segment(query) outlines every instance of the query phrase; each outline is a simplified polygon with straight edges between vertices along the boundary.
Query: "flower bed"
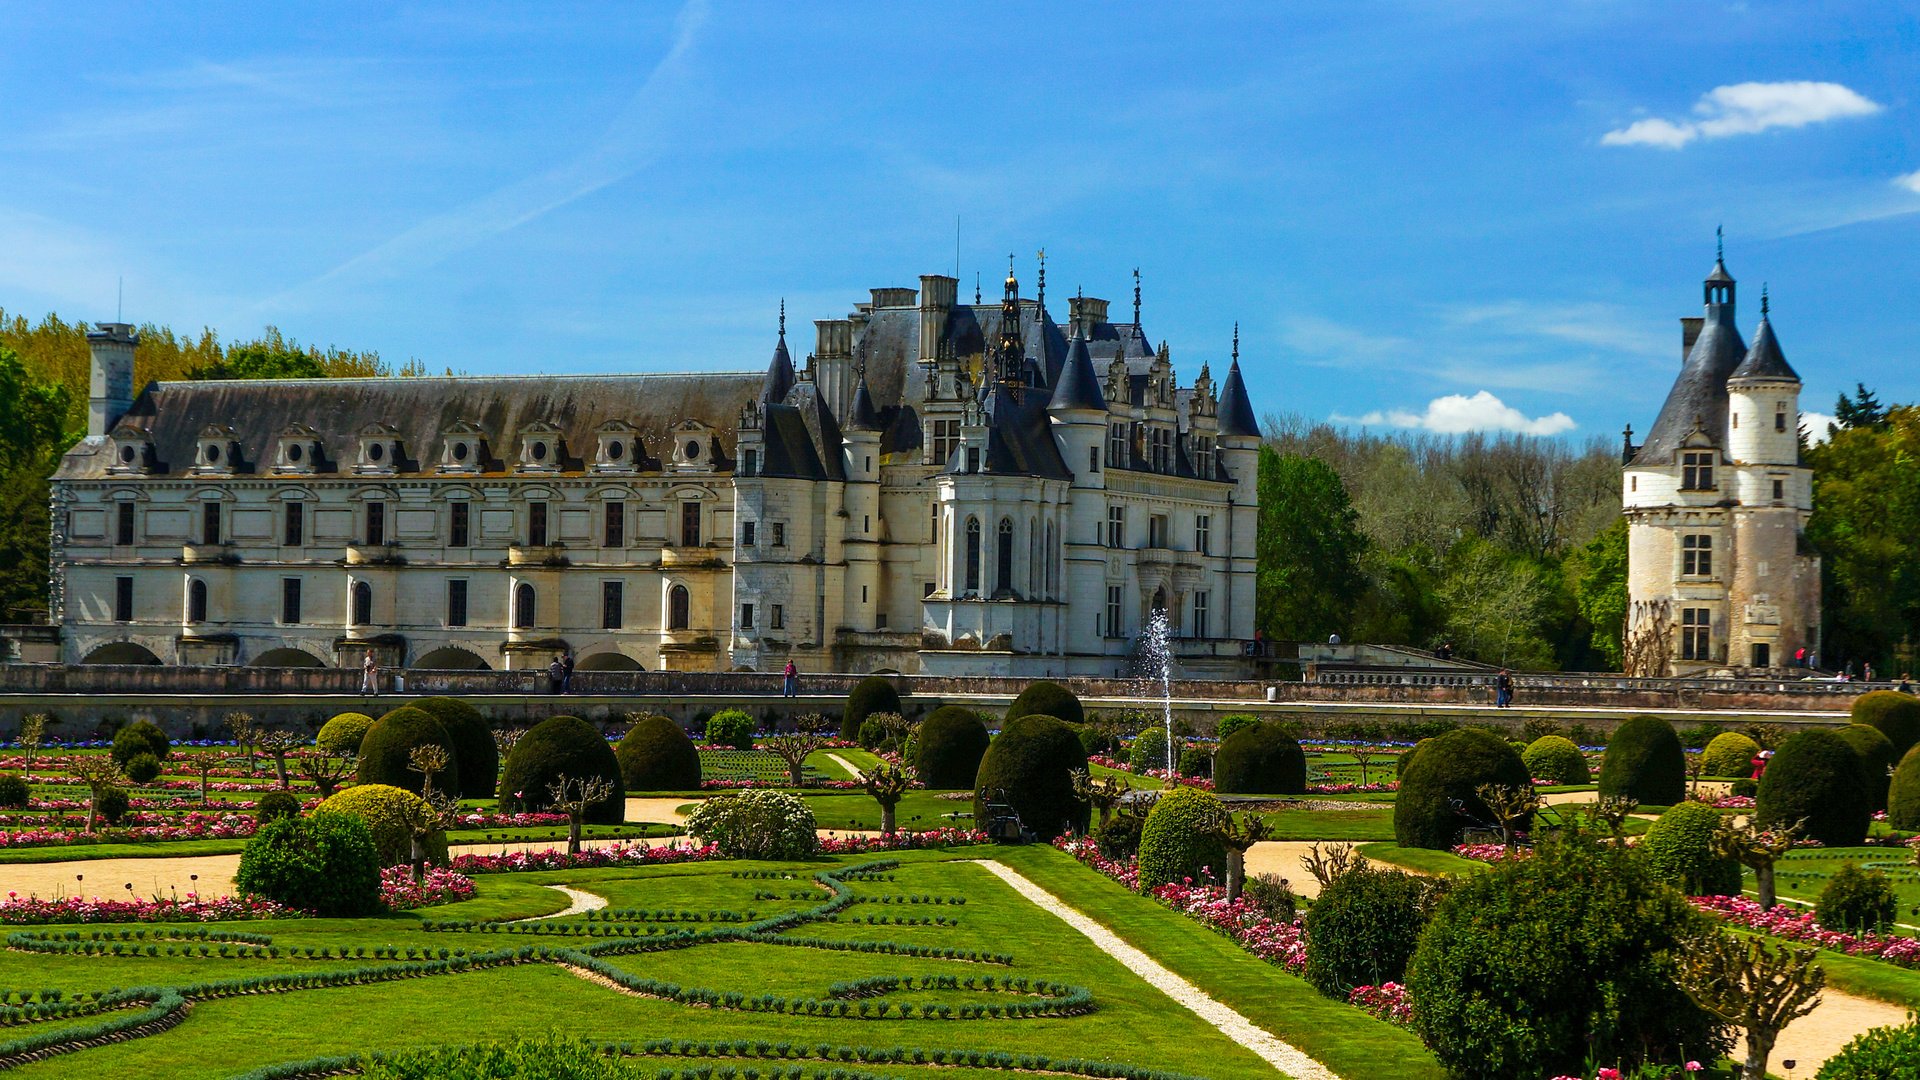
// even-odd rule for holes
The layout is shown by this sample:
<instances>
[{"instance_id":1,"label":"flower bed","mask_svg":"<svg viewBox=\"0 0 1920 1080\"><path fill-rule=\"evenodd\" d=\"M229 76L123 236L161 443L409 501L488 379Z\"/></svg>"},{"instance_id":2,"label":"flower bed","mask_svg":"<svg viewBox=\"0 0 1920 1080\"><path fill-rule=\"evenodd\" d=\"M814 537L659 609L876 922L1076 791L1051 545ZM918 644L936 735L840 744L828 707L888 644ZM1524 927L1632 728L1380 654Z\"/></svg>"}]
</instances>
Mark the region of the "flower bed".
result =
<instances>
[{"instance_id":1,"label":"flower bed","mask_svg":"<svg viewBox=\"0 0 1920 1080\"><path fill-rule=\"evenodd\" d=\"M702 790L792 789L792 785L784 779L703 779L700 786ZM811 779L802 786L807 789L859 790L863 787L860 782L852 780L826 779Z\"/></svg>"},{"instance_id":2,"label":"flower bed","mask_svg":"<svg viewBox=\"0 0 1920 1080\"><path fill-rule=\"evenodd\" d=\"M462 854L451 859L452 870L467 874L476 874L617 866L659 865L721 858L715 845L700 845L688 841L658 846L623 844L584 849L571 857L561 848L493 855ZM989 842L984 832L950 828L920 832L901 832L893 836L828 838L820 841L819 852L828 855L862 854L876 852L929 849Z\"/></svg>"},{"instance_id":3,"label":"flower bed","mask_svg":"<svg viewBox=\"0 0 1920 1080\"><path fill-rule=\"evenodd\" d=\"M382 901L390 911L409 910L470 899L475 894L475 885L471 878L449 869L434 867L426 870L421 881L415 882L407 865L382 869L380 889Z\"/></svg>"},{"instance_id":4,"label":"flower bed","mask_svg":"<svg viewBox=\"0 0 1920 1080\"><path fill-rule=\"evenodd\" d=\"M1813 912L1777 905L1770 911L1762 910L1758 902L1745 897L1723 896L1690 897L1696 907L1737 926L1774 936L1852 955L1862 956L1906 967L1920 967L1920 939L1896 935L1867 932L1860 934L1830 930L1819 925Z\"/></svg>"},{"instance_id":5,"label":"flower bed","mask_svg":"<svg viewBox=\"0 0 1920 1080\"><path fill-rule=\"evenodd\" d=\"M185 898L110 900L100 898L84 899L76 897L45 899L31 896L23 898L10 891L5 902L0 902L0 923L18 924L126 922L203 922L298 917L301 913L264 899L241 896L204 898L190 892Z\"/></svg>"},{"instance_id":6,"label":"flower bed","mask_svg":"<svg viewBox=\"0 0 1920 1080\"><path fill-rule=\"evenodd\" d=\"M1495 843L1457 845L1451 849L1451 853L1459 857L1490 863L1529 858L1532 854L1530 849L1522 847L1510 849L1504 845Z\"/></svg>"},{"instance_id":7,"label":"flower bed","mask_svg":"<svg viewBox=\"0 0 1920 1080\"><path fill-rule=\"evenodd\" d=\"M192 813L178 824L162 824L127 827L98 828L90 835L79 829L0 829L0 849L10 849L73 845L220 839L246 839L254 834L258 822L251 816L231 814L220 815Z\"/></svg>"}]
</instances>

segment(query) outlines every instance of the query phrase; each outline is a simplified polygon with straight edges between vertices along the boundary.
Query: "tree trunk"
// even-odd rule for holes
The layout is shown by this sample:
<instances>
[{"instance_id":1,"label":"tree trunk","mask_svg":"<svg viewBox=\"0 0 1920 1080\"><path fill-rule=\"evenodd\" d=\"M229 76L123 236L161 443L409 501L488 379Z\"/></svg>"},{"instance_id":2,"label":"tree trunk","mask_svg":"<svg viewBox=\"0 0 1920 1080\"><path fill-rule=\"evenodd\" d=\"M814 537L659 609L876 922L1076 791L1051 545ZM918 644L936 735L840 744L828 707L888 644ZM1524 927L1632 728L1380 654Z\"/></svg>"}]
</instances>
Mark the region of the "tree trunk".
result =
<instances>
[{"instance_id":1,"label":"tree trunk","mask_svg":"<svg viewBox=\"0 0 1920 1080\"><path fill-rule=\"evenodd\" d=\"M1766 1066L1777 1037L1777 1032L1758 1029L1747 1029L1747 1052L1744 1075L1748 1077L1761 1078L1766 1076Z\"/></svg>"},{"instance_id":2,"label":"tree trunk","mask_svg":"<svg viewBox=\"0 0 1920 1080\"><path fill-rule=\"evenodd\" d=\"M200 777L199 794L203 806L209 803L209 775L204 773Z\"/></svg>"},{"instance_id":3,"label":"tree trunk","mask_svg":"<svg viewBox=\"0 0 1920 1080\"><path fill-rule=\"evenodd\" d=\"M421 882L424 877L424 870L427 857L426 844L426 838L424 834L416 832L411 836L410 847L411 869L412 880L417 883Z\"/></svg>"},{"instance_id":4,"label":"tree trunk","mask_svg":"<svg viewBox=\"0 0 1920 1080\"><path fill-rule=\"evenodd\" d=\"M1776 905L1774 866L1770 863L1763 866L1755 867L1755 874L1760 905L1764 911L1769 910Z\"/></svg>"},{"instance_id":5,"label":"tree trunk","mask_svg":"<svg viewBox=\"0 0 1920 1080\"><path fill-rule=\"evenodd\" d=\"M323 799L330 797L337 792L337 782L327 778L315 777L314 782Z\"/></svg>"},{"instance_id":6,"label":"tree trunk","mask_svg":"<svg viewBox=\"0 0 1920 1080\"><path fill-rule=\"evenodd\" d=\"M1112 807L1104 804L1099 807L1099 821L1100 827L1104 829L1109 823L1112 812Z\"/></svg>"},{"instance_id":7,"label":"tree trunk","mask_svg":"<svg viewBox=\"0 0 1920 1080\"><path fill-rule=\"evenodd\" d=\"M896 833L896 805L891 803L881 805L881 826L883 835L890 837Z\"/></svg>"},{"instance_id":8,"label":"tree trunk","mask_svg":"<svg viewBox=\"0 0 1920 1080\"><path fill-rule=\"evenodd\" d=\"M804 756L789 761L790 771L790 786L797 788L802 787L803 781Z\"/></svg>"},{"instance_id":9,"label":"tree trunk","mask_svg":"<svg viewBox=\"0 0 1920 1080\"><path fill-rule=\"evenodd\" d=\"M581 836L584 812L569 814L568 856L574 856L579 854L581 847Z\"/></svg>"},{"instance_id":10,"label":"tree trunk","mask_svg":"<svg viewBox=\"0 0 1920 1080\"><path fill-rule=\"evenodd\" d=\"M1226 883L1227 897L1230 902L1239 898L1242 892L1244 883L1244 852L1238 848L1228 848L1226 855L1227 868Z\"/></svg>"},{"instance_id":11,"label":"tree trunk","mask_svg":"<svg viewBox=\"0 0 1920 1080\"><path fill-rule=\"evenodd\" d=\"M93 835L94 829L96 808L99 795L97 790L90 793L85 830L86 835Z\"/></svg>"},{"instance_id":12,"label":"tree trunk","mask_svg":"<svg viewBox=\"0 0 1920 1080\"><path fill-rule=\"evenodd\" d=\"M285 754L275 754L275 766L278 783L281 790L290 790L290 784L287 772Z\"/></svg>"}]
</instances>

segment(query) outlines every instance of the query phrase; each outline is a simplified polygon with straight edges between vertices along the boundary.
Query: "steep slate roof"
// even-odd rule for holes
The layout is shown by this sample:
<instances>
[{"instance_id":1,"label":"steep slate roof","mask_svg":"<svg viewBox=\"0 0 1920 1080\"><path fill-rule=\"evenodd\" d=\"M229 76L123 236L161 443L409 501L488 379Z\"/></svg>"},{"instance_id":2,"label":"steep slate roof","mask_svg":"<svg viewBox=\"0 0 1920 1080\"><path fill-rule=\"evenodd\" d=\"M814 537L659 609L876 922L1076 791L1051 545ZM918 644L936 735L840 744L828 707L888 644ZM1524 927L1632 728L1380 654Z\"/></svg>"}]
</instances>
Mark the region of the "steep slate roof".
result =
<instances>
[{"instance_id":1,"label":"steep slate roof","mask_svg":"<svg viewBox=\"0 0 1920 1080\"><path fill-rule=\"evenodd\" d=\"M1052 435L1045 392L1032 390L1017 393L1003 384L996 384L989 393L985 406L987 416L988 444L982 471L993 474L1034 476L1070 480L1072 476Z\"/></svg>"},{"instance_id":2,"label":"steep slate roof","mask_svg":"<svg viewBox=\"0 0 1920 1080\"><path fill-rule=\"evenodd\" d=\"M762 384L761 400L769 402L780 402L796 382L796 370L791 358L782 329Z\"/></svg>"},{"instance_id":3,"label":"steep slate roof","mask_svg":"<svg viewBox=\"0 0 1920 1080\"><path fill-rule=\"evenodd\" d=\"M1755 338L1744 359L1731 375L1730 380L1759 380L1800 382L1797 374L1786 360L1775 336L1763 298L1763 313Z\"/></svg>"},{"instance_id":4,"label":"steep slate roof","mask_svg":"<svg viewBox=\"0 0 1920 1080\"><path fill-rule=\"evenodd\" d=\"M883 416L893 406L913 404L925 398L926 370L919 362L920 313L918 308L877 308L867 313L864 328L856 321L856 355L864 357L871 396ZM961 304L951 308L943 341L958 357L977 354L1000 338L1001 307L996 303L975 305ZM1028 357L1038 362L1044 353L1048 386L1056 382L1067 344L1063 332L1035 301L1022 299L1020 335Z\"/></svg>"},{"instance_id":5,"label":"steep slate roof","mask_svg":"<svg viewBox=\"0 0 1920 1080\"><path fill-rule=\"evenodd\" d=\"M1048 407L1050 411L1081 410L1106 411L1107 407L1098 377L1095 373L1087 340L1083 332L1076 330L1052 393Z\"/></svg>"},{"instance_id":6,"label":"steep slate roof","mask_svg":"<svg viewBox=\"0 0 1920 1080\"><path fill-rule=\"evenodd\" d=\"M1232 363L1220 393L1217 409L1217 432L1223 436L1259 436L1258 424L1254 414L1237 359Z\"/></svg>"},{"instance_id":7,"label":"steep slate roof","mask_svg":"<svg viewBox=\"0 0 1920 1080\"><path fill-rule=\"evenodd\" d=\"M1717 445L1723 445L1728 424L1727 379L1742 362L1748 351L1734 324L1732 305L1708 305L1706 320L1654 424L1631 465L1655 467L1673 464L1673 454L1696 427ZM1716 271L1724 271L1717 262Z\"/></svg>"},{"instance_id":8,"label":"steep slate roof","mask_svg":"<svg viewBox=\"0 0 1920 1080\"><path fill-rule=\"evenodd\" d=\"M240 472L258 471L271 462L275 440L294 422L309 425L321 433L327 462L339 469L356 459L359 430L375 422L392 426L405 454L401 472L437 467L442 433L461 420L475 423L486 433L490 472L506 468L502 460L517 458L519 431L537 421L550 421L560 429L567 469L579 470L581 456L593 456L598 429L617 420L633 425L648 451L657 458L670 448L673 426L692 418L713 429L715 448L723 461L732 458L735 428L741 408L757 399L763 380L758 373L655 374L211 381L149 383L121 422L148 433L160 470L181 474L194 464L199 433L211 423L232 426L240 451ZM62 461L55 479L89 479L107 477L107 440L89 438L74 447Z\"/></svg>"},{"instance_id":9,"label":"steep slate roof","mask_svg":"<svg viewBox=\"0 0 1920 1080\"><path fill-rule=\"evenodd\" d=\"M860 374L845 427L846 431L864 431L879 432L885 427L874 405L863 370Z\"/></svg>"}]
</instances>

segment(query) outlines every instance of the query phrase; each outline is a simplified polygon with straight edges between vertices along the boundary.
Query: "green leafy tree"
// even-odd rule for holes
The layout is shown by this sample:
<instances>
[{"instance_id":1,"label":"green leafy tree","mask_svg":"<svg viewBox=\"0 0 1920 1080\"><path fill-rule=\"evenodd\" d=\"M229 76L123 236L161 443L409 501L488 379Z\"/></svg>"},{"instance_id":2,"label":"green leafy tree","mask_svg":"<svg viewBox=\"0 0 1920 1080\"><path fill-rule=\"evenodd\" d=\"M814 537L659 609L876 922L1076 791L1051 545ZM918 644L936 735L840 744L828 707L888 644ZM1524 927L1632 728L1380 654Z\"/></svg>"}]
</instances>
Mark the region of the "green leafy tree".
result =
<instances>
[{"instance_id":1,"label":"green leafy tree","mask_svg":"<svg viewBox=\"0 0 1920 1080\"><path fill-rule=\"evenodd\" d=\"M1920 406L1891 408L1877 425L1862 421L1836 431L1826 443L1809 448L1806 455L1814 470L1814 510L1806 534L1823 557L1823 660L1834 665L1848 661L1866 661L1887 672L1911 666L1920 617Z\"/></svg>"},{"instance_id":2,"label":"green leafy tree","mask_svg":"<svg viewBox=\"0 0 1920 1080\"><path fill-rule=\"evenodd\" d=\"M1351 631L1354 609L1367 584L1360 567L1368 544L1340 475L1324 461L1262 448L1259 461L1259 524L1257 550L1256 620L1265 637L1282 640L1313 640L1343 629Z\"/></svg>"},{"instance_id":3,"label":"green leafy tree","mask_svg":"<svg viewBox=\"0 0 1920 1080\"><path fill-rule=\"evenodd\" d=\"M1888 418L1888 409L1883 406L1874 392L1867 389L1863 383L1856 382L1856 392L1850 397L1844 393L1840 394L1836 401L1833 424L1829 425L1830 431L1881 426Z\"/></svg>"},{"instance_id":4,"label":"green leafy tree","mask_svg":"<svg viewBox=\"0 0 1920 1080\"><path fill-rule=\"evenodd\" d=\"M0 408L0 622L15 616L9 613L45 608L49 530L47 477L70 440L67 427L71 396L66 386L36 376L15 350L0 343Z\"/></svg>"},{"instance_id":5,"label":"green leafy tree","mask_svg":"<svg viewBox=\"0 0 1920 1080\"><path fill-rule=\"evenodd\" d=\"M1531 560L1511 555L1489 541L1469 539L1455 546L1437 595L1445 607L1447 632L1462 652L1481 661L1505 666L1540 669L1552 666L1552 651L1543 634L1548 589L1538 568Z\"/></svg>"},{"instance_id":6,"label":"green leafy tree","mask_svg":"<svg viewBox=\"0 0 1920 1080\"><path fill-rule=\"evenodd\" d=\"M1591 644L1606 660L1613 670L1620 670L1624 662L1623 633L1628 604L1627 576L1628 568L1627 523L1623 515L1598 536L1569 555L1564 565L1566 577L1581 615L1591 627Z\"/></svg>"}]
</instances>

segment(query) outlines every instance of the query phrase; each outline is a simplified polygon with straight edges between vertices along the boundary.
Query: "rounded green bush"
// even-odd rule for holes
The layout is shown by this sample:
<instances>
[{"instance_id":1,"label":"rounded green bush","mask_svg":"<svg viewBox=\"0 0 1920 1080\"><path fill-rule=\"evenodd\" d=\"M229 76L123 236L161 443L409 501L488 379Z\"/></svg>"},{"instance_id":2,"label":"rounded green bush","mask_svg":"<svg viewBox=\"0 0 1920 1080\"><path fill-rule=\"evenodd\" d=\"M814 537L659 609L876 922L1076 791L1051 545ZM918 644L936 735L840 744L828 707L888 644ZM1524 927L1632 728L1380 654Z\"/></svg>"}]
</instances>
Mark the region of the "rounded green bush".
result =
<instances>
[{"instance_id":1,"label":"rounded green bush","mask_svg":"<svg viewBox=\"0 0 1920 1080\"><path fill-rule=\"evenodd\" d=\"M1093 725L1087 725L1077 729L1078 736L1086 753L1090 756L1098 754L1110 755L1119 751L1120 745L1109 732Z\"/></svg>"},{"instance_id":2,"label":"rounded green bush","mask_svg":"<svg viewBox=\"0 0 1920 1080\"><path fill-rule=\"evenodd\" d=\"M162 768L160 761L151 753L143 752L133 756L124 763L123 770L128 778L137 783L145 784L151 782L161 774Z\"/></svg>"},{"instance_id":3,"label":"rounded green bush","mask_svg":"<svg viewBox=\"0 0 1920 1080\"><path fill-rule=\"evenodd\" d=\"M499 752L492 731L482 714L471 704L452 697L427 697L413 703L414 707L430 714L440 721L450 740L458 767L459 793L462 798L481 799L493 797L499 766Z\"/></svg>"},{"instance_id":4,"label":"rounded green bush","mask_svg":"<svg viewBox=\"0 0 1920 1080\"><path fill-rule=\"evenodd\" d=\"M981 761L976 780L974 812L976 827L984 828L990 818L987 803L1005 801L1012 806L1026 828L1045 840L1070 830L1084 830L1090 809L1074 795L1072 773L1086 769L1086 755L1073 728L1055 717L1026 716L1005 724L999 736L993 739Z\"/></svg>"},{"instance_id":5,"label":"rounded green bush","mask_svg":"<svg viewBox=\"0 0 1920 1080\"><path fill-rule=\"evenodd\" d=\"M1051 681L1041 680L1029 684L1009 707L1003 718L1003 724L1030 715L1049 716L1076 727L1085 722L1084 710L1078 697L1062 685Z\"/></svg>"},{"instance_id":6,"label":"rounded green bush","mask_svg":"<svg viewBox=\"0 0 1920 1080\"><path fill-rule=\"evenodd\" d=\"M1891 690L1870 691L1855 699L1851 707L1851 718L1854 723L1863 723L1879 729L1892 744L1896 755L1903 755L1920 740L1920 697Z\"/></svg>"},{"instance_id":7,"label":"rounded green bush","mask_svg":"<svg viewBox=\"0 0 1920 1080\"><path fill-rule=\"evenodd\" d=\"M1753 759L1760 755L1762 748L1752 738L1737 732L1727 732L1714 736L1703 752L1703 775L1717 777L1750 778L1753 772Z\"/></svg>"},{"instance_id":8,"label":"rounded green bush","mask_svg":"<svg viewBox=\"0 0 1920 1080\"><path fill-rule=\"evenodd\" d=\"M31 801L31 790L25 779L18 775L8 774L0 777L0 807L11 809L23 809L29 806Z\"/></svg>"},{"instance_id":9,"label":"rounded green bush","mask_svg":"<svg viewBox=\"0 0 1920 1080\"><path fill-rule=\"evenodd\" d=\"M1884 931L1894 923L1897 916L1897 897L1887 875L1878 869L1864 870L1848 861L1833 874L1819 896L1815 911L1816 921L1828 930L1857 933Z\"/></svg>"},{"instance_id":10,"label":"rounded green bush","mask_svg":"<svg viewBox=\"0 0 1920 1080\"><path fill-rule=\"evenodd\" d=\"M1404 776L1405 772L1412 762L1416 753L1431 742L1431 737L1420 739L1412 746L1398 755L1395 760L1395 772L1396 780Z\"/></svg>"},{"instance_id":11,"label":"rounded green bush","mask_svg":"<svg viewBox=\"0 0 1920 1080\"><path fill-rule=\"evenodd\" d=\"M1920 1018L1911 1018L1905 1025L1873 1028L1858 1035L1835 1055L1823 1062L1814 1080L1920 1080Z\"/></svg>"},{"instance_id":12,"label":"rounded green bush","mask_svg":"<svg viewBox=\"0 0 1920 1080\"><path fill-rule=\"evenodd\" d=\"M1855 723L1841 727L1835 731L1859 755L1869 788L1871 811L1887 810L1887 805L1891 772L1897 760L1892 744L1878 729L1868 725Z\"/></svg>"},{"instance_id":13,"label":"rounded green bush","mask_svg":"<svg viewBox=\"0 0 1920 1080\"><path fill-rule=\"evenodd\" d=\"M963 707L948 705L935 710L921 723L915 738L915 753L912 759L919 780L929 789L973 789L981 762L990 744L990 737L984 723L977 713Z\"/></svg>"},{"instance_id":14,"label":"rounded green bush","mask_svg":"<svg viewBox=\"0 0 1920 1080\"><path fill-rule=\"evenodd\" d=\"M409 755L416 746L437 745L445 749L450 760L448 768L434 776L434 791L459 791L458 757L451 738L440 721L429 712L403 705L378 718L363 737L356 766L356 782L364 785L377 784L402 788L417 795L422 793L425 777L409 768Z\"/></svg>"},{"instance_id":15,"label":"rounded green bush","mask_svg":"<svg viewBox=\"0 0 1920 1080\"><path fill-rule=\"evenodd\" d=\"M1133 772L1144 774L1152 770L1165 770L1168 764L1166 735L1163 726L1155 725L1146 728L1133 738L1128 748L1128 762ZM1184 747L1184 741L1175 737L1176 756Z\"/></svg>"},{"instance_id":16,"label":"rounded green bush","mask_svg":"<svg viewBox=\"0 0 1920 1080\"><path fill-rule=\"evenodd\" d=\"M118 825L130 808L130 795L121 787L108 787L102 791L95 803L94 808L99 817L109 825Z\"/></svg>"},{"instance_id":17,"label":"rounded green bush","mask_svg":"<svg viewBox=\"0 0 1920 1080\"><path fill-rule=\"evenodd\" d=\"M1139 883L1143 893L1166 883L1177 883L1190 879L1197 883L1224 878L1227 855L1218 831L1228 818L1222 802L1211 793L1188 787L1179 787L1161 794L1154 803L1141 830L1139 850Z\"/></svg>"},{"instance_id":18,"label":"rounded green bush","mask_svg":"<svg viewBox=\"0 0 1920 1080\"><path fill-rule=\"evenodd\" d=\"M612 748L593 726L575 716L559 715L538 723L517 741L508 754L499 787L499 804L502 812L538 812L547 810L551 801L549 787L563 775L572 781L601 776L611 782L611 793L604 799L588 808L585 821L595 824L621 824L624 820L625 796L619 763Z\"/></svg>"},{"instance_id":19,"label":"rounded green bush","mask_svg":"<svg viewBox=\"0 0 1920 1080\"><path fill-rule=\"evenodd\" d=\"M1109 859L1122 860L1136 857L1139 852L1144 818L1131 813L1122 813L1114 816L1105 824L1095 829L1092 836L1100 853Z\"/></svg>"},{"instance_id":20,"label":"rounded green bush","mask_svg":"<svg viewBox=\"0 0 1920 1080\"><path fill-rule=\"evenodd\" d=\"M1667 1064L1692 1058L1714 1060L1731 1050L1730 1029L1691 1002L1677 984L1677 960L1690 940L1713 925L1677 891L1653 879L1632 853L1586 835L1541 842L1532 858L1506 861L1459 880L1437 906L1416 948L1405 982L1413 1002L1413 1029L1450 1075L1486 1080L1531 1080L1563 1074L1586 1076L1589 1063L1602 1060L1628 1074L1644 1062Z\"/></svg>"},{"instance_id":21,"label":"rounded green bush","mask_svg":"<svg viewBox=\"0 0 1920 1080\"><path fill-rule=\"evenodd\" d=\"M1216 738L1222 742L1238 731L1258 725L1261 721L1257 716L1243 714L1231 714L1222 718L1216 726Z\"/></svg>"},{"instance_id":22,"label":"rounded green bush","mask_svg":"<svg viewBox=\"0 0 1920 1080\"><path fill-rule=\"evenodd\" d=\"M690 814L686 822L687 832L703 843L715 844L725 858L797 860L811 856L818 848L816 819L804 799L787 792L761 789L705 800Z\"/></svg>"},{"instance_id":23,"label":"rounded green bush","mask_svg":"<svg viewBox=\"0 0 1920 1080\"><path fill-rule=\"evenodd\" d=\"M1492 821L1492 815L1475 791L1481 785L1494 784L1523 789L1530 786L1529 772L1519 756L1505 741L1483 730L1463 728L1423 741L1417 748L1417 757L1403 772L1395 801L1394 820L1396 840L1401 846L1443 850L1452 847L1463 827Z\"/></svg>"},{"instance_id":24,"label":"rounded green bush","mask_svg":"<svg viewBox=\"0 0 1920 1080\"><path fill-rule=\"evenodd\" d=\"M235 878L236 891L328 917L361 917L380 910L380 862L372 836L365 822L351 815L318 811L309 817L283 817L267 823L246 843Z\"/></svg>"},{"instance_id":25,"label":"rounded green bush","mask_svg":"<svg viewBox=\"0 0 1920 1080\"><path fill-rule=\"evenodd\" d=\"M1189 745L1179 754L1178 771L1180 776L1211 779L1213 770L1214 757L1210 748Z\"/></svg>"},{"instance_id":26,"label":"rounded green bush","mask_svg":"<svg viewBox=\"0 0 1920 1080\"><path fill-rule=\"evenodd\" d=\"M302 809L300 799L288 791L272 791L261 796L255 803L254 814L256 821L262 824L281 817L298 816Z\"/></svg>"},{"instance_id":27,"label":"rounded green bush","mask_svg":"<svg viewBox=\"0 0 1920 1080\"><path fill-rule=\"evenodd\" d=\"M1301 746L1281 725L1265 722L1241 728L1221 741L1213 763L1215 791L1232 794L1300 794L1306 791L1306 760Z\"/></svg>"},{"instance_id":28,"label":"rounded green bush","mask_svg":"<svg viewBox=\"0 0 1920 1080\"><path fill-rule=\"evenodd\" d=\"M366 732L373 726L374 719L367 714L356 712L344 712L329 719L320 729L316 738L316 745L323 750L336 754L358 754Z\"/></svg>"},{"instance_id":29,"label":"rounded green bush","mask_svg":"<svg viewBox=\"0 0 1920 1080\"><path fill-rule=\"evenodd\" d=\"M367 784L348 788L326 799L314 812L349 815L364 822L374 843L380 866L409 864L412 860L413 822L432 816L433 808L419 795L391 785ZM444 864L448 857L447 840L444 831L434 829L423 841L428 862Z\"/></svg>"},{"instance_id":30,"label":"rounded green bush","mask_svg":"<svg viewBox=\"0 0 1920 1080\"><path fill-rule=\"evenodd\" d=\"M1432 882L1401 871L1364 866L1339 875L1324 887L1306 915L1307 947L1306 979L1325 994L1345 1002L1354 988L1402 981L1439 891Z\"/></svg>"},{"instance_id":31,"label":"rounded green bush","mask_svg":"<svg viewBox=\"0 0 1920 1080\"><path fill-rule=\"evenodd\" d=\"M1550 780L1556 784L1567 785L1583 785L1590 782L1591 776L1586 757L1577 744L1560 735L1543 735L1527 746L1521 755L1524 764L1532 777Z\"/></svg>"},{"instance_id":32,"label":"rounded green bush","mask_svg":"<svg viewBox=\"0 0 1920 1080\"><path fill-rule=\"evenodd\" d=\"M704 737L709 744L726 746L742 750L752 750L754 734L758 726L754 719L743 710L730 708L718 711L709 718L704 728Z\"/></svg>"},{"instance_id":33,"label":"rounded green bush","mask_svg":"<svg viewBox=\"0 0 1920 1080\"><path fill-rule=\"evenodd\" d=\"M862 726L870 714L878 712L903 712L900 696L892 681L885 677L874 675L859 680L849 693L841 718L841 736L849 740L858 740Z\"/></svg>"},{"instance_id":34,"label":"rounded green bush","mask_svg":"<svg viewBox=\"0 0 1920 1080\"><path fill-rule=\"evenodd\" d=\"M615 752L624 787L629 792L651 792L696 790L701 786L702 772L700 756L693 742L679 725L667 717L658 715L643 715L635 718L633 725L617 745Z\"/></svg>"},{"instance_id":35,"label":"rounded green bush","mask_svg":"<svg viewBox=\"0 0 1920 1080\"><path fill-rule=\"evenodd\" d=\"M1741 866L1733 860L1716 855L1711 841L1722 816L1711 807L1695 801L1682 801L1665 810L1650 828L1636 849L1655 878L1670 883L1689 895L1741 895Z\"/></svg>"},{"instance_id":36,"label":"rounded green bush","mask_svg":"<svg viewBox=\"0 0 1920 1080\"><path fill-rule=\"evenodd\" d=\"M1652 716L1636 716L1622 722L1609 739L1598 779L1599 794L1603 796L1628 796L1645 805L1666 806L1676 804L1685 798L1686 768L1685 753L1677 733L1667 720Z\"/></svg>"},{"instance_id":37,"label":"rounded green bush","mask_svg":"<svg viewBox=\"0 0 1920 1080\"><path fill-rule=\"evenodd\" d=\"M896 734L879 720L880 713L869 716L860 726L857 742L862 748L870 750L895 750Z\"/></svg>"},{"instance_id":38,"label":"rounded green bush","mask_svg":"<svg viewBox=\"0 0 1920 1080\"><path fill-rule=\"evenodd\" d=\"M1779 827L1805 821L1804 835L1829 847L1858 845L1867 835L1872 813L1870 792L1865 769L1858 754L1846 740L1831 730L1800 731L1786 738L1770 760L1757 788L1756 821L1763 827Z\"/></svg>"},{"instance_id":39,"label":"rounded green bush","mask_svg":"<svg viewBox=\"0 0 1920 1080\"><path fill-rule=\"evenodd\" d=\"M159 727L147 720L138 720L124 726L115 733L110 753L114 761L124 767L134 757L142 753L151 754L157 761L165 761L170 754L171 742Z\"/></svg>"},{"instance_id":40,"label":"rounded green bush","mask_svg":"<svg viewBox=\"0 0 1920 1080\"><path fill-rule=\"evenodd\" d=\"M1920 748L1907 752L1900 760L1894 771L1888 794L1888 822L1893 828L1907 831L1920 830Z\"/></svg>"}]
</instances>

